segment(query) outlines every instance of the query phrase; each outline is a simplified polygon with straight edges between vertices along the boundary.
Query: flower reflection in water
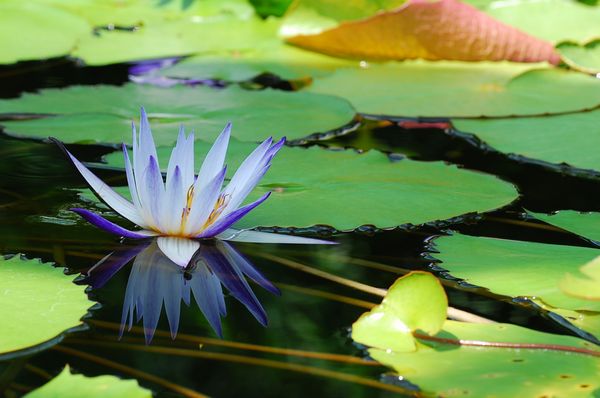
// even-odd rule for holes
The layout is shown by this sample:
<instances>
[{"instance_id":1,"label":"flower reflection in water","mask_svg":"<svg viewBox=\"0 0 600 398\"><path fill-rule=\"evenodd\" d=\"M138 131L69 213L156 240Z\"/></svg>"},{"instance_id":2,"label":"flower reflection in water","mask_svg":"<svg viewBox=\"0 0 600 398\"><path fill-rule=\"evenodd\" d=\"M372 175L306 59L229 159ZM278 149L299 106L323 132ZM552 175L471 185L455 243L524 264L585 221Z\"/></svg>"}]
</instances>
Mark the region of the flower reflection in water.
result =
<instances>
[{"instance_id":1,"label":"flower reflection in water","mask_svg":"<svg viewBox=\"0 0 600 398\"><path fill-rule=\"evenodd\" d=\"M189 306L193 300L198 306L216 333L222 337L221 317L226 316L226 308L223 287L235 298L242 303L263 326L267 326L267 314L247 282L246 277L273 294L280 294L279 290L270 282L245 258L228 243L223 241L202 242L186 269L182 268L167 257L159 248L155 239L151 241L121 253L111 253L90 269L83 281L96 289L101 287L122 267L135 257L127 285L121 321L121 336L125 329L130 330L134 321L142 321L146 343L150 343L158 324L163 305L169 325L172 338L177 334L180 316L181 302Z\"/></svg>"}]
</instances>

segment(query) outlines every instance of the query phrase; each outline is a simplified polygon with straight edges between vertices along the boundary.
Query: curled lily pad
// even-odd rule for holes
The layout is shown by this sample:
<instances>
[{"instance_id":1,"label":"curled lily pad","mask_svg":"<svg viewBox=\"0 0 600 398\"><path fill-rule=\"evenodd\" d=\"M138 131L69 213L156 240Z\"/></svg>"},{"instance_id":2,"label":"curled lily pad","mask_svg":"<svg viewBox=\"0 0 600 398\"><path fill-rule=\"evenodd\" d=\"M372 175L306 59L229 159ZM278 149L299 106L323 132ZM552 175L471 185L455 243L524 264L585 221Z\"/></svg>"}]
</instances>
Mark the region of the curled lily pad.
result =
<instances>
[{"instance_id":1,"label":"curled lily pad","mask_svg":"<svg viewBox=\"0 0 600 398\"><path fill-rule=\"evenodd\" d=\"M465 170L439 162L419 162L406 159L396 162L390 161L386 155L375 151L359 154L352 150L332 151L316 147L306 148L284 147L273 161L272 165L253 194L247 200L252 200L268 191L272 191L270 198L247 215L236 226L245 228L261 226L310 227L319 224L329 225L339 230L351 230L362 225L373 225L380 228L389 228L407 224L418 224L451 218L467 213L491 210L509 203L518 196L513 186L492 176ZM245 156L253 150L254 144L232 141L229 146L227 160L228 170L235 170ZM107 157L108 165L120 168L124 166L122 153L114 153ZM163 166L167 164L170 148L158 148L158 155ZM198 151L206 151L209 145L196 145ZM196 155L200 158L204 156L201 152Z\"/></svg>"},{"instance_id":2,"label":"curled lily pad","mask_svg":"<svg viewBox=\"0 0 600 398\"><path fill-rule=\"evenodd\" d=\"M458 0L441 0L433 2L418 0L409 0L397 9L381 12L357 21L346 22L317 34L303 34L287 38L288 42L317 52L346 58L376 60L395 60L412 59L480 61L485 60L508 60L516 62L543 62L558 63L559 57L551 43L534 37L494 19L473 7Z\"/></svg>"},{"instance_id":3,"label":"curled lily pad","mask_svg":"<svg viewBox=\"0 0 600 398\"><path fill-rule=\"evenodd\" d=\"M557 48L561 56L562 60L574 69L587 73L596 74L600 73L600 40L594 40L583 45L571 42L560 43Z\"/></svg>"},{"instance_id":4,"label":"curled lily pad","mask_svg":"<svg viewBox=\"0 0 600 398\"><path fill-rule=\"evenodd\" d=\"M152 392L139 386L137 381L133 380L123 380L111 375L106 375L91 377L87 377L80 374L73 374L67 365L60 374L41 387L25 395L26 398L48 398L52 397L71 398L77 398L81 397L92 398L120 398L124 397L133 398L152 398Z\"/></svg>"},{"instance_id":5,"label":"curled lily pad","mask_svg":"<svg viewBox=\"0 0 600 398\"><path fill-rule=\"evenodd\" d=\"M60 341L64 333L82 326L81 318L86 315L92 303L88 300L84 286L79 286L72 283L72 277L64 275L63 269L44 264L37 260L27 260L15 256L9 259L0 259L0 317L3 321L3 326L0 330L0 359L7 359L41 350Z\"/></svg>"},{"instance_id":6,"label":"curled lily pad","mask_svg":"<svg viewBox=\"0 0 600 398\"><path fill-rule=\"evenodd\" d=\"M269 136L295 138L302 138L313 133L324 132L339 128L352 121L355 112L346 100L330 96L272 90L250 91L235 87L219 90L206 87L172 87L168 89L132 84L120 87L110 86L75 86L64 89L45 89L39 94L26 94L17 99L0 101L0 118L16 113L32 114L32 119L0 122L8 133L20 136L45 138L52 135L66 143L94 141L108 143L130 142L131 136L131 121L139 116L139 107L143 104L149 113L155 140L158 145L173 144L176 140L179 125L183 123L187 128L196 130L196 136L210 141L215 139L227 122L233 122L232 136L242 140L260 141Z\"/></svg>"},{"instance_id":7,"label":"curled lily pad","mask_svg":"<svg viewBox=\"0 0 600 398\"><path fill-rule=\"evenodd\" d=\"M568 112L591 109L600 104L600 80L580 73L544 67L535 68L529 64L499 63L481 63L406 61L401 63L367 64L362 68L343 68L330 75L317 79L306 89L311 92L336 95L348 99L360 113L376 115L421 117L463 117L532 115ZM565 96L571 100L564 101Z\"/></svg>"}]
</instances>

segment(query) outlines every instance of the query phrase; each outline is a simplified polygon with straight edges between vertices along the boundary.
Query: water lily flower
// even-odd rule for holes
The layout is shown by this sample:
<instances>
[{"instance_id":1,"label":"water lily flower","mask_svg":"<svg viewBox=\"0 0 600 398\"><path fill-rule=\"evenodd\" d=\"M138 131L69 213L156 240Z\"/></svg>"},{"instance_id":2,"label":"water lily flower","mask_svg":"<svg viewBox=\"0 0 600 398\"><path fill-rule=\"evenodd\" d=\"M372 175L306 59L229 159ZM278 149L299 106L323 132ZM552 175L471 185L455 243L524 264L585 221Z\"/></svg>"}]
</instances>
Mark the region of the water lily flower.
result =
<instances>
[{"instance_id":1,"label":"water lily flower","mask_svg":"<svg viewBox=\"0 0 600 398\"><path fill-rule=\"evenodd\" d=\"M176 337L179 324L182 302L188 306L192 305L191 296L216 334L222 337L221 318L226 315L226 305L223 287L233 297L245 306L249 311L264 327L267 323L267 314L245 278L250 279L270 293L280 294L278 288L265 278L259 270L234 248L226 242L218 241L202 244L185 270L169 259L158 247L157 240L153 239L123 250L116 251L106 256L90 269L85 277L78 282L91 285L95 289L100 288L115 274L132 259L134 258L126 288L121 321L120 334L132 328L134 319L142 322L146 343L150 343L158 324L164 306L172 339ZM167 240L183 238L166 237Z\"/></svg>"},{"instance_id":2,"label":"water lily flower","mask_svg":"<svg viewBox=\"0 0 600 398\"><path fill-rule=\"evenodd\" d=\"M128 230L86 209L78 208L71 209L92 224L106 231L126 238L141 239L158 236L157 245L173 261L182 267L186 267L192 256L200 247L200 239L214 239L249 242L313 244L332 243L321 240L247 230L234 229L232 225L267 199L270 191L252 203L241 205L270 167L271 161L284 144L285 138L275 143L269 138L262 142L242 163L227 185L223 188L226 172L224 162L230 136L231 124L227 124L210 149L196 176L194 162L194 132L186 136L182 125L168 164L165 182L161 173L156 149L147 115L142 107L139 134L132 122L133 154L131 161L126 146L122 145L127 179L132 201L126 199L116 192L95 175L57 141L95 193L111 208L120 215L139 226L142 230ZM175 237L183 239L164 239L164 237Z\"/></svg>"}]
</instances>

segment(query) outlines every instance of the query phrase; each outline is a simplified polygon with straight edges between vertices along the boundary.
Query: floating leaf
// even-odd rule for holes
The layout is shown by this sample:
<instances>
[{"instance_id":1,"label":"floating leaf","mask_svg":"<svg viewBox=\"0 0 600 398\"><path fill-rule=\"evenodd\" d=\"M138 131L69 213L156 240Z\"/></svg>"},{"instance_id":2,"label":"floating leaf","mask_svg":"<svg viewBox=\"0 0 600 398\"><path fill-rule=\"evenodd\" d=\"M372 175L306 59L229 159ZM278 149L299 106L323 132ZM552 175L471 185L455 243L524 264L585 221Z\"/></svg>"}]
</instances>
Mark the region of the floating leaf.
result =
<instances>
[{"instance_id":1,"label":"floating leaf","mask_svg":"<svg viewBox=\"0 0 600 398\"><path fill-rule=\"evenodd\" d=\"M386 155L375 151L359 154L351 150L331 151L317 147L305 148L284 147L273 160L272 166L254 193L255 197L269 191L273 192L270 198L240 221L238 227L279 226L309 227L318 224L329 225L340 230L350 230L362 225L374 225L381 228L388 228L410 223L415 225L437 220L443 220L470 212L486 211L505 205L515 199L517 194L513 186L492 176L465 170L439 162L421 162L405 159L398 162L391 162ZM233 141L229 145L227 161L229 171L233 172L256 145ZM123 168L123 155L115 152L107 157L109 165ZM161 147L158 154L162 165L166 166L171 148ZM203 157L209 145L197 146L197 157Z\"/></svg>"},{"instance_id":2,"label":"floating leaf","mask_svg":"<svg viewBox=\"0 0 600 398\"><path fill-rule=\"evenodd\" d=\"M173 66L160 71L159 75L175 78L195 78L204 79L208 78L229 81L246 81L264 73L270 73L286 80L300 80L327 75L340 67L354 65L351 62L330 57L279 43L277 45L261 50L227 53L221 53L191 57L184 60Z\"/></svg>"},{"instance_id":3,"label":"floating leaf","mask_svg":"<svg viewBox=\"0 0 600 398\"><path fill-rule=\"evenodd\" d=\"M542 39L555 43L566 41L585 42L600 37L600 8L587 6L576 1L566 0L518 0L508 1L497 0L488 1L486 5L479 7L485 12L495 18L509 25Z\"/></svg>"},{"instance_id":4,"label":"floating leaf","mask_svg":"<svg viewBox=\"0 0 600 398\"><path fill-rule=\"evenodd\" d=\"M25 1L17 3L5 2L0 5L0 57L0 64L8 64L23 60L44 59L66 55L74 49L78 37L92 33L92 27L85 21L69 13L40 4Z\"/></svg>"},{"instance_id":5,"label":"floating leaf","mask_svg":"<svg viewBox=\"0 0 600 398\"><path fill-rule=\"evenodd\" d=\"M588 239L600 242L600 213L582 213L575 211L563 210L555 214L550 215L542 213L531 213L536 217L547 223L557 226L568 231L582 236Z\"/></svg>"},{"instance_id":6,"label":"floating leaf","mask_svg":"<svg viewBox=\"0 0 600 398\"><path fill-rule=\"evenodd\" d=\"M556 47L561 56L562 60L572 68L586 73L595 74L600 73L600 40L595 40L583 45L570 42L562 43Z\"/></svg>"},{"instance_id":7,"label":"floating leaf","mask_svg":"<svg viewBox=\"0 0 600 398\"><path fill-rule=\"evenodd\" d=\"M175 21L161 23L154 26L143 26L133 31L122 30L102 31L93 36L87 36L81 39L73 55L84 60L87 65L102 65L137 60L230 50L248 50L267 45L271 42L276 41L277 21L253 19L249 20L228 19L200 23Z\"/></svg>"},{"instance_id":8,"label":"floating leaf","mask_svg":"<svg viewBox=\"0 0 600 398\"><path fill-rule=\"evenodd\" d=\"M340 69L331 75L316 79L307 89L312 92L336 95L348 99L359 112L368 114L415 117L463 117L529 115L569 112L593 108L600 104L600 80L580 73L548 68L529 70L533 67L528 64L500 63L467 63L444 61L435 62L417 61L406 61L401 63L371 64L364 68L348 68Z\"/></svg>"},{"instance_id":9,"label":"floating leaf","mask_svg":"<svg viewBox=\"0 0 600 398\"><path fill-rule=\"evenodd\" d=\"M352 0L348 1L338 0L297 0L292 5L286 14L280 30L281 35L288 37L303 34L317 34L324 30L337 26L340 22L360 19L365 18L382 11L393 9L403 4L406 0Z\"/></svg>"},{"instance_id":10,"label":"floating leaf","mask_svg":"<svg viewBox=\"0 0 600 398\"><path fill-rule=\"evenodd\" d=\"M600 256L580 268L580 274L567 273L564 279L560 283L561 288L566 294L583 299L588 300L600 301Z\"/></svg>"},{"instance_id":11,"label":"floating leaf","mask_svg":"<svg viewBox=\"0 0 600 398\"><path fill-rule=\"evenodd\" d=\"M61 373L46 384L39 388L25 395L26 398L77 398L81 397L92 398L152 398L152 392L139 386L137 381L133 380L123 380L113 376L105 375L93 377L87 377L83 375L70 373L70 367L66 366Z\"/></svg>"},{"instance_id":12,"label":"floating leaf","mask_svg":"<svg viewBox=\"0 0 600 398\"><path fill-rule=\"evenodd\" d=\"M57 343L61 340L65 332L82 325L81 319L87 312L92 303L88 300L84 286L79 286L72 283L72 277L66 276L61 268L55 268L48 264L43 264L37 260L25 260L15 256L9 259L0 259L0 317L3 321L3 326L0 330L0 359L6 359L35 352Z\"/></svg>"},{"instance_id":13,"label":"floating leaf","mask_svg":"<svg viewBox=\"0 0 600 398\"><path fill-rule=\"evenodd\" d=\"M374 60L397 60L421 58L431 60L493 61L506 60L518 62L542 62L558 63L559 58L551 43L538 39L500 22L471 6L456 0L441 0L433 2L422 0L410 0L400 8L390 11L380 13L365 19L345 23L315 35L301 35L288 38L288 42L308 49L330 55L348 58Z\"/></svg>"},{"instance_id":14,"label":"floating leaf","mask_svg":"<svg viewBox=\"0 0 600 398\"><path fill-rule=\"evenodd\" d=\"M353 325L352 336L356 342L370 346L369 355L374 359L392 368L399 374L401 383L407 380L413 387L417 384L423 396L488 396L491 390L496 397L533 396L588 396L600 386L597 375L600 368L600 350L592 344L573 337L548 334L508 324L480 324L445 321L446 302L444 290L434 276L419 272L399 279L389 290L381 305L362 315ZM436 322L436 327L418 331L423 323Z\"/></svg>"},{"instance_id":15,"label":"floating leaf","mask_svg":"<svg viewBox=\"0 0 600 398\"><path fill-rule=\"evenodd\" d=\"M560 283L566 272L571 272L596 257L600 252L596 249L477 237L456 234L448 237L441 237L435 240L436 258L442 261L440 265L454 277L462 279L470 284L483 287L498 295L513 297L525 297L534 299L547 309L559 313L568 314L572 323L600 337L600 329L586 329L587 325L597 325L600 313L600 303L583 300L565 294L560 288ZM589 323L587 317L592 318Z\"/></svg>"},{"instance_id":16,"label":"floating leaf","mask_svg":"<svg viewBox=\"0 0 600 398\"><path fill-rule=\"evenodd\" d=\"M498 151L515 154L556 164L567 163L574 167L585 169L600 170L600 158L596 150L600 143L600 134L598 134L598 119L600 115L599 109L594 111L569 114L538 117L475 120L459 119L452 119L453 126L460 131L473 134Z\"/></svg>"},{"instance_id":17,"label":"floating leaf","mask_svg":"<svg viewBox=\"0 0 600 398\"><path fill-rule=\"evenodd\" d=\"M416 341L412 333L418 330L422 330L431 335L436 334L442 327L445 321L448 303L445 293L438 279L429 273L416 271L398 279L389 289L381 304L361 316L352 326L352 335L353 339L369 346L385 350L390 349L401 352L414 351L416 347Z\"/></svg>"},{"instance_id":18,"label":"floating leaf","mask_svg":"<svg viewBox=\"0 0 600 398\"><path fill-rule=\"evenodd\" d=\"M514 397L518 396L537 397L547 396L588 397L600 387L598 380L598 370L600 366L598 351L593 345L569 336L560 336L539 332L508 324L470 324L448 321L444 325L444 330L435 337L454 341L467 340L479 342L482 346L440 344L424 341L415 353L404 353L370 348L369 353L372 358L392 368L404 379L419 386L425 396L455 396L459 395L483 397L489 396L492 390L495 397ZM567 350L574 349L589 350L593 355L578 355L571 352L545 349L507 348L492 347L495 342L505 343L509 342L554 345L563 345ZM492 343L486 347L486 342Z\"/></svg>"},{"instance_id":19,"label":"floating leaf","mask_svg":"<svg viewBox=\"0 0 600 398\"><path fill-rule=\"evenodd\" d=\"M188 129L197 131L197 137L213 141L228 121L232 121L234 126L232 134L240 140L259 141L271 135L275 137L301 138L316 132L325 132L342 126L352 121L354 110L345 100L329 96L271 90L249 91L235 87L219 90L203 87L173 87L168 89L131 84L120 87L110 86L75 86L64 89L45 89L39 94L26 94L17 99L0 101L0 110L4 113L22 113L41 114L47 117L2 122L7 132L15 135L42 138L53 136L67 143L92 141L114 143L129 142L131 138L131 121L139 116L139 106L144 105L149 114L155 139L158 145L175 143L179 126L182 122Z\"/></svg>"}]
</instances>

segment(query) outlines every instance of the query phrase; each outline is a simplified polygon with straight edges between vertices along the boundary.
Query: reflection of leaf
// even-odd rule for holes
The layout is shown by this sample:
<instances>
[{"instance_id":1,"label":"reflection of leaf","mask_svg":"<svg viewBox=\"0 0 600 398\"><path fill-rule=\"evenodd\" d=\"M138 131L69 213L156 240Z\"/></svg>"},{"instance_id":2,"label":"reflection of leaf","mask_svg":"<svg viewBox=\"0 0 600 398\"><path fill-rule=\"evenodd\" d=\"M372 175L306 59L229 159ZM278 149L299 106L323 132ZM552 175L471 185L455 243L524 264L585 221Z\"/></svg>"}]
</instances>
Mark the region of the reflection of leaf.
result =
<instances>
[{"instance_id":1,"label":"reflection of leaf","mask_svg":"<svg viewBox=\"0 0 600 398\"><path fill-rule=\"evenodd\" d=\"M16 256L8 260L0 258L0 317L3 325L0 329L0 359L8 358L38 350L42 344L49 345L59 342L64 332L81 325L80 319L85 315L92 303L88 299L84 291L85 287L72 284L72 277L65 276L62 269L53 267L49 264L43 264L36 260L24 260Z\"/></svg>"},{"instance_id":2,"label":"reflection of leaf","mask_svg":"<svg viewBox=\"0 0 600 398\"><path fill-rule=\"evenodd\" d=\"M179 124L183 123L187 129L198 131L196 136L208 140L214 139L228 121L233 122L232 134L235 138L251 141L260 141L271 135L275 137L301 138L313 133L324 132L338 128L352 121L355 112L347 102L340 98L304 93L294 93L275 90L249 91L234 86L223 90L216 90L206 87L174 87L167 89L131 84L120 87L108 86L73 86L67 89L50 89L34 95L28 94L14 100L0 101L1 112L56 114L55 116L29 120L2 122L8 133L37 137L54 136L67 143L90 141L116 143L131 140L131 121L138 116L141 104L145 106L152 121L152 128L157 144L171 144L176 141Z\"/></svg>"},{"instance_id":3,"label":"reflection of leaf","mask_svg":"<svg viewBox=\"0 0 600 398\"><path fill-rule=\"evenodd\" d=\"M441 237L435 240L436 258L442 261L440 265L454 277L463 279L470 284L486 288L495 294L512 297L529 297L537 299L550 311L568 310L576 319L569 319L575 325L584 328L595 323L588 323L586 317L597 318L600 311L600 303L583 300L569 296L562 292L559 285L565 274L596 257L599 253L597 249L477 237L456 234L448 237ZM588 332L600 337L600 330L593 326Z\"/></svg>"},{"instance_id":4,"label":"reflection of leaf","mask_svg":"<svg viewBox=\"0 0 600 398\"><path fill-rule=\"evenodd\" d=\"M600 73L600 40L595 40L583 45L570 42L561 43L557 47L563 61L574 69L587 73L594 74Z\"/></svg>"},{"instance_id":5,"label":"reflection of leaf","mask_svg":"<svg viewBox=\"0 0 600 398\"><path fill-rule=\"evenodd\" d=\"M595 110L588 112L582 112L557 115L534 117L495 119L452 119L455 128L463 132L473 134L490 146L501 152L518 154L529 158L556 164L567 163L573 167L600 171L600 157L597 150L600 145L600 137L598 123L600 116L600 110Z\"/></svg>"},{"instance_id":6,"label":"reflection of leaf","mask_svg":"<svg viewBox=\"0 0 600 398\"><path fill-rule=\"evenodd\" d=\"M78 398L82 397L91 398L148 398L152 397L152 392L139 386L136 380L123 380L116 377L107 375L92 377L88 377L78 374L72 374L67 365L59 375L43 386L27 394L25 398L47 398L51 397L70 398Z\"/></svg>"},{"instance_id":7,"label":"reflection of leaf","mask_svg":"<svg viewBox=\"0 0 600 398\"><path fill-rule=\"evenodd\" d=\"M423 0L412 0L399 9L378 14L369 18L345 23L315 35L302 35L288 38L288 42L309 49L331 55L350 58L381 60L395 60L421 58L432 60L461 60L466 61L497 60L507 60L519 62L535 62L546 61L558 64L558 57L551 43L538 39L497 21L469 5L456 0L441 0L434 2Z\"/></svg>"},{"instance_id":8,"label":"reflection of leaf","mask_svg":"<svg viewBox=\"0 0 600 398\"><path fill-rule=\"evenodd\" d=\"M253 195L259 195L267 191L272 191L271 197L241 220L237 227L274 226L308 227L318 224L329 225L341 230L349 230L365 224L371 224L383 228L409 223L417 224L454 217L465 213L489 210L505 205L516 197L516 191L511 185L491 176L461 169L438 162L419 162L406 159L398 162L391 162L386 155L375 151L359 154L351 150L341 151L329 151L318 147L304 148L284 147L273 161L272 166ZM252 151L254 144L231 141L228 151L227 163L229 170L235 170L246 155ZM123 155L115 152L106 158L110 166L123 167ZM161 164L166 165L170 149L164 147L157 149ZM203 156L202 152L197 152L198 157Z\"/></svg>"},{"instance_id":9,"label":"reflection of leaf","mask_svg":"<svg viewBox=\"0 0 600 398\"><path fill-rule=\"evenodd\" d=\"M588 300L600 301L600 256L580 268L580 274L567 273L564 278L560 283L560 287L566 294L583 299Z\"/></svg>"},{"instance_id":10,"label":"reflection of leaf","mask_svg":"<svg viewBox=\"0 0 600 398\"><path fill-rule=\"evenodd\" d=\"M407 381L418 386L424 396L441 397L452 396L503 397L526 396L586 396L600 388L597 375L600 368L600 351L596 346L577 338L539 332L508 324L478 324L444 321L445 303L438 298L444 296L443 288L430 273L410 274L398 280L389 290L382 304L362 316L353 324L352 337L356 342L370 346L369 353L372 358L394 369L400 376L400 382ZM435 328L422 331L415 329L434 317L440 324ZM414 283L415 276L419 277L420 283ZM399 329L398 324L406 326Z\"/></svg>"},{"instance_id":11,"label":"reflection of leaf","mask_svg":"<svg viewBox=\"0 0 600 398\"><path fill-rule=\"evenodd\" d=\"M429 62L423 61L406 61L401 63L368 64L363 68L343 68L329 75L317 79L305 90L340 96L349 100L359 112L376 115L422 117L463 117L532 115L568 112L594 108L600 104L600 80L580 73L545 67L536 69L536 65L511 63L469 63L446 61Z\"/></svg>"}]
</instances>

